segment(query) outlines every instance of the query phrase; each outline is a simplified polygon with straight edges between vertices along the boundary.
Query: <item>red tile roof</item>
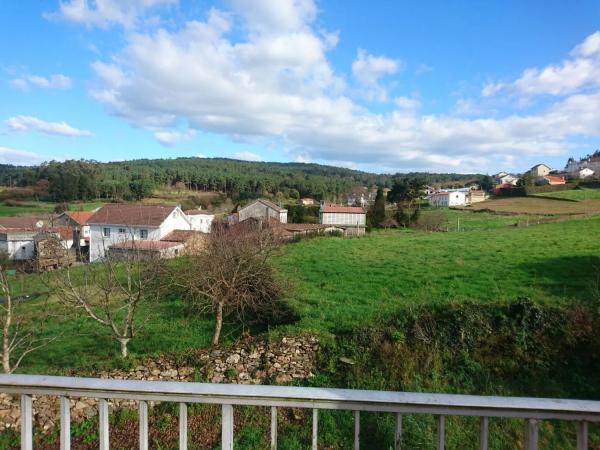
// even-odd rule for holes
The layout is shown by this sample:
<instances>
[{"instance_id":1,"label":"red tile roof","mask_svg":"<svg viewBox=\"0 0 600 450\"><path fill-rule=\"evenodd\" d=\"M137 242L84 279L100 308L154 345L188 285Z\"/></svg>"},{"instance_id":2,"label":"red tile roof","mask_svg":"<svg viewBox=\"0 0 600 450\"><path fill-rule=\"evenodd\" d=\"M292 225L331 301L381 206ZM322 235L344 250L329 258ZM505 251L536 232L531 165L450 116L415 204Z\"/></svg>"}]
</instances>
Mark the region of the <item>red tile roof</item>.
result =
<instances>
[{"instance_id":1,"label":"red tile roof","mask_svg":"<svg viewBox=\"0 0 600 450\"><path fill-rule=\"evenodd\" d=\"M161 250L179 246L182 244L178 242L159 241L145 240L128 240L121 242L112 244L109 248L124 249L147 250Z\"/></svg>"},{"instance_id":2,"label":"red tile roof","mask_svg":"<svg viewBox=\"0 0 600 450\"><path fill-rule=\"evenodd\" d=\"M206 234L199 231L193 230L173 230L173 231L164 236L160 241L179 242L185 242L191 238L195 236L205 235Z\"/></svg>"},{"instance_id":3,"label":"red tile roof","mask_svg":"<svg viewBox=\"0 0 600 450\"><path fill-rule=\"evenodd\" d=\"M548 175L543 178L547 180L552 184L553 183L564 184L565 182L565 180L563 176L556 176Z\"/></svg>"},{"instance_id":4,"label":"red tile roof","mask_svg":"<svg viewBox=\"0 0 600 450\"><path fill-rule=\"evenodd\" d=\"M343 206L331 204L326 204L321 207L321 212L326 213L338 213L361 214L366 213L362 207L357 207Z\"/></svg>"},{"instance_id":5,"label":"red tile roof","mask_svg":"<svg viewBox=\"0 0 600 450\"><path fill-rule=\"evenodd\" d=\"M107 204L98 210L88 221L89 224L135 225L156 227L160 226L177 206L155 205L129 204Z\"/></svg>"},{"instance_id":6,"label":"red tile roof","mask_svg":"<svg viewBox=\"0 0 600 450\"><path fill-rule=\"evenodd\" d=\"M94 215L94 212L90 211L66 211L65 214L71 218L74 221L80 225L84 225L87 224L88 220Z\"/></svg>"},{"instance_id":7,"label":"red tile roof","mask_svg":"<svg viewBox=\"0 0 600 450\"><path fill-rule=\"evenodd\" d=\"M39 222L44 222L39 217L35 216L16 216L12 217L0 217L0 229L36 229Z\"/></svg>"}]
</instances>

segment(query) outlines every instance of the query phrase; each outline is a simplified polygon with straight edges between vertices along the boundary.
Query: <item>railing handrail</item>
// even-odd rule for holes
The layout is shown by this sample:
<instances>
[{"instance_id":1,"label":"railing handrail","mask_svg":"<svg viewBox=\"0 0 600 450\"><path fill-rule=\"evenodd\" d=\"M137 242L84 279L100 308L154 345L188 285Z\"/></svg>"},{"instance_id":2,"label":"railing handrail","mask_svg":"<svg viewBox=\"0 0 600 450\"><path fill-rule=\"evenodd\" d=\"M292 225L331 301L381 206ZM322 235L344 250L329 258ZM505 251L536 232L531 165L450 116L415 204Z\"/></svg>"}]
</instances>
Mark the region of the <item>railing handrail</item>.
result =
<instances>
[{"instance_id":1,"label":"railing handrail","mask_svg":"<svg viewBox=\"0 0 600 450\"><path fill-rule=\"evenodd\" d=\"M18 394L127 399L145 401L170 401L174 402L311 408L326 409L339 409L389 412L442 414L495 417L518 417L544 419L580 420L600 422L600 401L545 398L510 397L381 391L328 388L205 383L189 382L128 380L36 375L0 375L0 392Z\"/></svg>"}]
</instances>

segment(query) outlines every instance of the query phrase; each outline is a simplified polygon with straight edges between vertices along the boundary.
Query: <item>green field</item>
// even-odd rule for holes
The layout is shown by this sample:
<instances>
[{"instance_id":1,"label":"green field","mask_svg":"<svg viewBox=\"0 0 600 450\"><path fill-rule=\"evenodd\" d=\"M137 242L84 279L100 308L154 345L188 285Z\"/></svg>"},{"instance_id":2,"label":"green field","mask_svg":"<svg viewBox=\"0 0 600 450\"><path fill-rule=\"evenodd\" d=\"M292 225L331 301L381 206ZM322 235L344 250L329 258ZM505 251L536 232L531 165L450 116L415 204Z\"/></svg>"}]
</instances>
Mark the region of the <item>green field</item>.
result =
<instances>
[{"instance_id":1,"label":"green field","mask_svg":"<svg viewBox=\"0 0 600 450\"><path fill-rule=\"evenodd\" d=\"M54 208L56 205L55 203L27 201L28 202L22 202L17 206L9 206L3 203L0 203L0 217L27 215L41 215L53 213ZM74 211L90 211L103 205L105 203L98 201L94 202L78 202L69 204L69 210Z\"/></svg>"},{"instance_id":2,"label":"green field","mask_svg":"<svg viewBox=\"0 0 600 450\"><path fill-rule=\"evenodd\" d=\"M600 199L600 189L581 188L571 190L563 191L550 192L534 194L534 196L539 197L547 197L579 201L588 200L595 200Z\"/></svg>"}]
</instances>

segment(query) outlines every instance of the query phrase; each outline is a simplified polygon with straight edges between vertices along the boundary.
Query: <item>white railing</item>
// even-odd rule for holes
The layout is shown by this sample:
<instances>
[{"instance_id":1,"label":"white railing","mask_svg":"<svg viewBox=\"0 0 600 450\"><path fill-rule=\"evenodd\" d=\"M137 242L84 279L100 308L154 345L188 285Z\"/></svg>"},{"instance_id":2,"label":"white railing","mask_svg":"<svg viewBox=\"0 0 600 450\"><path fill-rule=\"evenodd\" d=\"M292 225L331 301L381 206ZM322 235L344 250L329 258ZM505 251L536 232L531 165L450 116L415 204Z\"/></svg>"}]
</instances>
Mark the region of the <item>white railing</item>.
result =
<instances>
[{"instance_id":1,"label":"white railing","mask_svg":"<svg viewBox=\"0 0 600 450\"><path fill-rule=\"evenodd\" d=\"M576 450L588 449L588 422L600 422L600 401L551 399L393 392L321 388L193 383L179 382L119 380L29 375L0 375L0 392L21 395L21 450L31 450L33 445L32 395L60 396L61 450L70 449L70 397L90 397L98 399L99 421L99 450L109 450L109 420L108 399L126 399L139 401L139 441L141 450L148 450L148 401L178 402L180 407L179 422L179 450L187 450L187 405L193 403L222 404L222 449L233 450L233 407L237 405L271 406L271 449L277 448L277 407L312 408L312 450L317 449L318 435L318 412L322 409L354 410L354 449L360 448L360 411L388 412L395 415L395 448L400 449L402 430L402 414L431 414L437 416L437 450L443 449L445 440L445 416L480 416L480 450L488 449L488 432L489 418L524 418L525 432L525 449L530 450L538 449L538 424L540 420L557 419L577 422Z\"/></svg>"}]
</instances>

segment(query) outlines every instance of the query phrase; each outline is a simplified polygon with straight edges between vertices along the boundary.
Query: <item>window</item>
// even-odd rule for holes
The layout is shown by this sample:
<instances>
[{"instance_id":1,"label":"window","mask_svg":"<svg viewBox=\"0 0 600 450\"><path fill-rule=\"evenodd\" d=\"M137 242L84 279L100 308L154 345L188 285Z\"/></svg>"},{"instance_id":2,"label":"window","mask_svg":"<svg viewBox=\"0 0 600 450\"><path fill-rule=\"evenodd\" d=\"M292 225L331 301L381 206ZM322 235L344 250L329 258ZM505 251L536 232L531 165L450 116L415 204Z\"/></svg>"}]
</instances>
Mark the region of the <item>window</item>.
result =
<instances>
[{"instance_id":1,"label":"window","mask_svg":"<svg viewBox=\"0 0 600 450\"><path fill-rule=\"evenodd\" d=\"M109 228L103 228L103 236L106 237L110 237L111 231L111 229Z\"/></svg>"},{"instance_id":2,"label":"window","mask_svg":"<svg viewBox=\"0 0 600 450\"><path fill-rule=\"evenodd\" d=\"M119 234L124 234L126 233L126 229L124 228L119 228Z\"/></svg>"},{"instance_id":3,"label":"window","mask_svg":"<svg viewBox=\"0 0 600 450\"><path fill-rule=\"evenodd\" d=\"M148 230L144 229L141 229L140 232L140 238L143 239L147 239L148 237Z\"/></svg>"}]
</instances>

